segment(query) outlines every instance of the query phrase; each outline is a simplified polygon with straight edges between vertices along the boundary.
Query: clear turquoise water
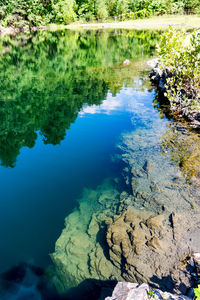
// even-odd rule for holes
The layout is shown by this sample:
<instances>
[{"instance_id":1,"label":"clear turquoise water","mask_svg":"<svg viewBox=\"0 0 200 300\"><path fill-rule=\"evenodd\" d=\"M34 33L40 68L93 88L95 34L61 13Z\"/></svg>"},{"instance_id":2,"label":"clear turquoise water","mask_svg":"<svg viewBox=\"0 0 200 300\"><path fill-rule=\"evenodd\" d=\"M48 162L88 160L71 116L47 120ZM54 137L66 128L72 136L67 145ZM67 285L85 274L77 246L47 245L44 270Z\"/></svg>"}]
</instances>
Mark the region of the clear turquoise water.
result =
<instances>
[{"instance_id":1,"label":"clear turquoise water","mask_svg":"<svg viewBox=\"0 0 200 300\"><path fill-rule=\"evenodd\" d=\"M44 145L40 136L37 139L35 147L31 149L25 148L22 149L17 162L16 167L12 169L1 167L0 171L1 185L1 193L0 216L1 221L0 234L4 242L1 246L0 251L1 259L1 268L6 268L20 261L31 260L35 263L40 265L47 261L49 252L53 250L56 238L59 234L62 227L65 216L73 209L76 204L76 200L84 187L94 187L105 178L115 174L116 166L111 162L110 155L114 152L116 140L122 129L130 127L130 121L126 113L120 112L111 116L102 114L83 116L79 116L76 121L72 126L65 140L59 146Z\"/></svg>"},{"instance_id":2,"label":"clear turquoise water","mask_svg":"<svg viewBox=\"0 0 200 300\"><path fill-rule=\"evenodd\" d=\"M5 270L18 262L25 261L33 262L34 264L44 266L48 260L48 253L52 252L54 248L55 242L63 226L63 221L67 214L69 214L76 205L76 199L79 198L84 187L93 188L103 181L104 178L117 176L121 166L112 161L112 154L115 154L117 150L115 146L121 133L132 128L131 118L133 114L126 110L123 104L129 105L130 97L125 94L127 92L131 93L131 97L137 96L137 92L132 88L124 88L115 99L115 103L120 107L112 108L108 113L104 113L100 106L94 107L99 113L80 113L75 122L67 133L65 140L59 145L54 146L43 144L42 138L39 134L34 148L30 149L26 147L22 148L15 167L11 168L0 167L1 189L0 218L1 221L0 232L3 242L0 249L1 263L1 268ZM141 92L139 96L147 100L146 105L150 106L155 93L151 92L146 94ZM107 102L109 108L109 99L104 102Z\"/></svg>"},{"instance_id":3,"label":"clear turquoise water","mask_svg":"<svg viewBox=\"0 0 200 300\"><path fill-rule=\"evenodd\" d=\"M4 272L21 262L26 262L45 268L50 262L49 253L54 251L55 243L63 227L64 219L75 208L84 188L95 189L105 178L118 177L122 169L122 163L113 159L119 150L116 146L120 139L122 133L135 130L139 127L146 127L141 115L143 109L148 112L147 123L160 118L154 109L152 103L155 97L155 93L148 83L140 78L147 78L147 72L141 73L145 69L144 60L152 56L158 39L158 34L150 32L121 31L115 32L92 32L83 33L63 31L38 33L30 36L22 36L15 38L6 37L1 40L0 109L0 158L1 162L0 173L1 186L0 193L0 234L1 238L0 251L0 271ZM124 67L123 62L126 58L132 62L130 66ZM163 125L167 122L164 118Z\"/></svg>"}]
</instances>

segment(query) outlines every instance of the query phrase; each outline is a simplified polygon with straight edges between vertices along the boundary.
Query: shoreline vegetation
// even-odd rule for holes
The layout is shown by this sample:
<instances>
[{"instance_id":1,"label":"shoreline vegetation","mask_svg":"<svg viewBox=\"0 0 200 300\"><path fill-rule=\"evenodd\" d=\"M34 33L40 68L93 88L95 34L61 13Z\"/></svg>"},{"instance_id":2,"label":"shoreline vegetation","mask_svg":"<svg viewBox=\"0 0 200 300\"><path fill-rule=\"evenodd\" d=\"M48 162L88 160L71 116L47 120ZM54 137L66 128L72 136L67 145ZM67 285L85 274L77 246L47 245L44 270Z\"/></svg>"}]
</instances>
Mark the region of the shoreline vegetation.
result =
<instances>
[{"instance_id":1,"label":"shoreline vegetation","mask_svg":"<svg viewBox=\"0 0 200 300\"><path fill-rule=\"evenodd\" d=\"M4 1L0 0L0 34L13 34L26 31L68 29L90 29L113 28L146 29L165 29L169 26L192 28L200 27L200 9L199 0L8 0Z\"/></svg>"},{"instance_id":2,"label":"shoreline vegetation","mask_svg":"<svg viewBox=\"0 0 200 300\"><path fill-rule=\"evenodd\" d=\"M52 31L69 29L72 30L87 30L110 29L122 29L151 30L166 30L171 26L178 29L183 28L187 29L187 30L195 28L196 29L200 28L200 16L196 15L167 15L163 16L158 16L150 18L141 19L133 20L120 21L102 22L85 23L77 22L71 23L67 25L59 24L53 24L37 26L25 27L17 27L11 26L5 27L0 24L0 36L9 35L14 35L21 32L25 32L43 30L48 30Z\"/></svg>"},{"instance_id":3,"label":"shoreline vegetation","mask_svg":"<svg viewBox=\"0 0 200 300\"><path fill-rule=\"evenodd\" d=\"M8 0L4 1L0 0L0 22L3 27L13 27L17 28L38 26L45 26L49 24L56 24L67 25L77 21L82 22L87 22L111 20L118 21L133 20L149 18L157 16L172 15L194 15L200 13L199 0L120 0Z\"/></svg>"},{"instance_id":4,"label":"shoreline vegetation","mask_svg":"<svg viewBox=\"0 0 200 300\"><path fill-rule=\"evenodd\" d=\"M188 29L193 28L199 28L200 26L200 16L196 15L165 15L163 16L157 16L149 18L133 20L118 21L112 22L108 22L96 23L98 22L90 23L77 23L71 24L66 26L66 28L71 29L134 29L138 30L142 29L157 30L165 30L169 28L169 26L172 26L178 28L184 28Z\"/></svg>"},{"instance_id":5,"label":"shoreline vegetation","mask_svg":"<svg viewBox=\"0 0 200 300\"><path fill-rule=\"evenodd\" d=\"M172 117L179 117L189 121L190 126L196 129L200 129L200 31L193 30L193 33L188 33L185 31L178 31L171 27L166 33L162 35L160 45L156 51L159 57L157 63L155 59L155 64L149 76L151 80L157 88L160 100L162 102L167 100Z\"/></svg>"}]
</instances>

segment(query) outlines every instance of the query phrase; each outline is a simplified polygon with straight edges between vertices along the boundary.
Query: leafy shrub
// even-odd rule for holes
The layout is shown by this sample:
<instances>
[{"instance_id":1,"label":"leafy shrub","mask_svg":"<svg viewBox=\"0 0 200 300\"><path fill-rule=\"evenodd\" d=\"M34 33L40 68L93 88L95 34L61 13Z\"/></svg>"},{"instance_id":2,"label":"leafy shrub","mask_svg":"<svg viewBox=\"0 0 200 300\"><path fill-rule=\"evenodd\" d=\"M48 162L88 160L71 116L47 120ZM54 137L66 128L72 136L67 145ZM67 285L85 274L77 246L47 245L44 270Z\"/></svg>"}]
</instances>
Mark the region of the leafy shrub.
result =
<instances>
[{"instance_id":1,"label":"leafy shrub","mask_svg":"<svg viewBox=\"0 0 200 300\"><path fill-rule=\"evenodd\" d=\"M168 32L162 36L160 47L158 48L158 52L163 68L168 67L173 75L172 77L167 79L167 88L166 95L169 100L176 106L177 95L182 97L185 102L185 105L192 107L199 110L200 103L199 98L200 100L200 32L198 31L188 35L185 31L179 32L171 28L170 28Z\"/></svg>"},{"instance_id":2,"label":"leafy shrub","mask_svg":"<svg viewBox=\"0 0 200 300\"><path fill-rule=\"evenodd\" d=\"M136 12L135 15L136 19L139 18L144 19L142 18L151 17L151 11L150 11L145 8L143 9L142 9Z\"/></svg>"},{"instance_id":3,"label":"leafy shrub","mask_svg":"<svg viewBox=\"0 0 200 300\"><path fill-rule=\"evenodd\" d=\"M130 12L126 14L128 20L129 19L135 19L135 13L134 12Z\"/></svg>"},{"instance_id":4,"label":"leafy shrub","mask_svg":"<svg viewBox=\"0 0 200 300\"><path fill-rule=\"evenodd\" d=\"M74 20L76 16L74 10L74 0L53 0L55 1L47 0L12 0L2 1L0 0L0 9L2 12L1 17L3 20L2 24L5 26L31 26L35 25L37 26L42 24L44 25L53 22L62 23L66 24Z\"/></svg>"},{"instance_id":5,"label":"leafy shrub","mask_svg":"<svg viewBox=\"0 0 200 300\"><path fill-rule=\"evenodd\" d=\"M171 13L176 14L182 14L184 13L185 3L182 1L178 1L180 2L174 2L171 9Z\"/></svg>"},{"instance_id":6,"label":"leafy shrub","mask_svg":"<svg viewBox=\"0 0 200 300\"><path fill-rule=\"evenodd\" d=\"M128 1L126 0L107 0L106 3L106 7L107 5L108 12L110 16L118 16L124 14L126 14L128 11Z\"/></svg>"},{"instance_id":7,"label":"leafy shrub","mask_svg":"<svg viewBox=\"0 0 200 300\"><path fill-rule=\"evenodd\" d=\"M73 21L77 18L84 19L88 21L95 19L105 19L108 17L119 16L121 20L129 19L150 17L153 15L162 15L167 13L180 14L184 12L195 13L200 13L200 0L0 0L0 18L2 26L15 26L19 27L44 25L50 23L56 23L67 24Z\"/></svg>"},{"instance_id":8,"label":"leafy shrub","mask_svg":"<svg viewBox=\"0 0 200 300\"><path fill-rule=\"evenodd\" d=\"M104 0L99 0L97 1L96 2L95 9L95 13L97 17L97 18L104 19L108 17L108 13L106 5Z\"/></svg>"},{"instance_id":9,"label":"leafy shrub","mask_svg":"<svg viewBox=\"0 0 200 300\"><path fill-rule=\"evenodd\" d=\"M186 12L188 10L189 12L194 13L198 13L200 9L200 5L199 0L184 0L185 8Z\"/></svg>"},{"instance_id":10,"label":"leafy shrub","mask_svg":"<svg viewBox=\"0 0 200 300\"><path fill-rule=\"evenodd\" d=\"M155 0L151 1L151 2L149 6L149 8L154 14L158 15L162 15L166 13L171 13L172 5L173 5L173 1L171 0L167 1L165 0Z\"/></svg>"},{"instance_id":11,"label":"leafy shrub","mask_svg":"<svg viewBox=\"0 0 200 300\"><path fill-rule=\"evenodd\" d=\"M60 23L67 24L75 20L76 19L76 15L74 11L74 0L59 0L52 6L53 10L54 19L56 23Z\"/></svg>"},{"instance_id":12,"label":"leafy shrub","mask_svg":"<svg viewBox=\"0 0 200 300\"><path fill-rule=\"evenodd\" d=\"M194 289L195 297L194 299L196 300L200 300L200 285L197 286L199 287Z\"/></svg>"}]
</instances>

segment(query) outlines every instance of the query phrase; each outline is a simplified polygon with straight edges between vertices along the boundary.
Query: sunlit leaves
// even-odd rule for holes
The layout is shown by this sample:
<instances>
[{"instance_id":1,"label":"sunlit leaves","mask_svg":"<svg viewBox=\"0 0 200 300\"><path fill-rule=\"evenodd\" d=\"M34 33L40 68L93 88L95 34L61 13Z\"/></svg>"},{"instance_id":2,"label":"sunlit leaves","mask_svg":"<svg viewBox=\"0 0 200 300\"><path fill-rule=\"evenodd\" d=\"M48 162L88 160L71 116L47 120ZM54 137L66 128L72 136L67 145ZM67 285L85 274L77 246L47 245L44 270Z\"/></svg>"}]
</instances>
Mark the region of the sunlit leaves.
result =
<instances>
[{"instance_id":1,"label":"sunlit leaves","mask_svg":"<svg viewBox=\"0 0 200 300\"><path fill-rule=\"evenodd\" d=\"M167 84L166 86L167 90L165 95L170 101L172 105L176 105L176 98L180 96L184 102L184 106L190 106L194 109L198 109L199 105L200 81L200 32L198 31L191 34L184 31L178 31L170 27L167 33L162 35L161 42L157 50L163 68L168 67L170 71L173 76L167 79Z\"/></svg>"}]
</instances>

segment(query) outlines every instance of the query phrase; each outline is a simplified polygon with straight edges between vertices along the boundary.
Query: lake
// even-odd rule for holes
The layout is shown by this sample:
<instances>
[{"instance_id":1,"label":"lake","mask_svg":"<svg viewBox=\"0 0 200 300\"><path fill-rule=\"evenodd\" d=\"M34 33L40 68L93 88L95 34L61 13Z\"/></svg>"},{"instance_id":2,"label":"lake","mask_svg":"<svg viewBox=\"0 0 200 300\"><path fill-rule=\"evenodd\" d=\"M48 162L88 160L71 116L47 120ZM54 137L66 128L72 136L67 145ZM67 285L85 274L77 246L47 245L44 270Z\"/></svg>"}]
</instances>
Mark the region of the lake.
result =
<instances>
[{"instance_id":1,"label":"lake","mask_svg":"<svg viewBox=\"0 0 200 300\"><path fill-rule=\"evenodd\" d=\"M1 181L0 200L0 269L2 274L22 262L42 268L47 268L52 262L49 254L54 252L56 242L64 226L64 219L74 213L81 203L89 200L90 191L100 189L102 194L105 180L110 180L117 186L116 190L120 193L128 188L122 175L126 162L122 158L123 146L127 141L127 136L134 132L147 142L149 134L157 134L157 153L165 160L160 151L160 137L167 132L170 123L174 131L172 118L167 118L156 99L156 93L149 83L148 72L145 62L155 55L155 46L159 39L159 33L147 31L110 30L112 31L74 31L40 32L12 37L5 37L0 40L1 61L0 84L1 95L0 100L0 175ZM139 155L146 155L143 143L133 152ZM179 158L170 161L172 165L176 166ZM123 65L124 60L129 60L131 64Z\"/></svg>"}]
</instances>

